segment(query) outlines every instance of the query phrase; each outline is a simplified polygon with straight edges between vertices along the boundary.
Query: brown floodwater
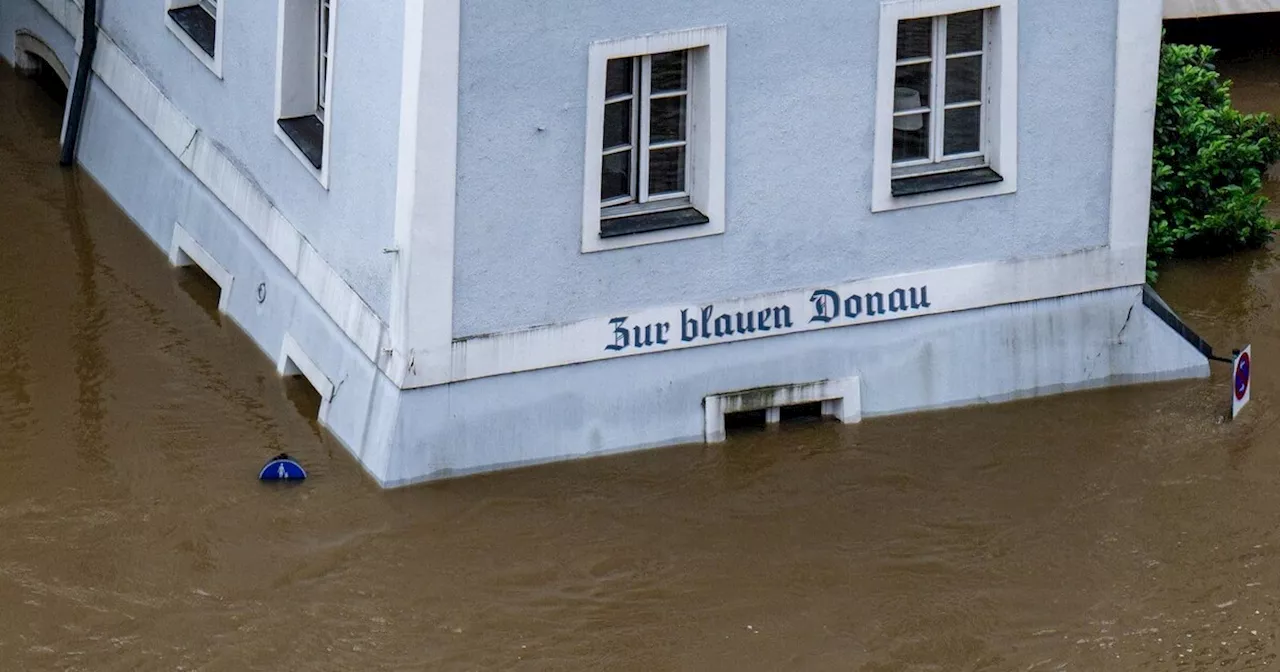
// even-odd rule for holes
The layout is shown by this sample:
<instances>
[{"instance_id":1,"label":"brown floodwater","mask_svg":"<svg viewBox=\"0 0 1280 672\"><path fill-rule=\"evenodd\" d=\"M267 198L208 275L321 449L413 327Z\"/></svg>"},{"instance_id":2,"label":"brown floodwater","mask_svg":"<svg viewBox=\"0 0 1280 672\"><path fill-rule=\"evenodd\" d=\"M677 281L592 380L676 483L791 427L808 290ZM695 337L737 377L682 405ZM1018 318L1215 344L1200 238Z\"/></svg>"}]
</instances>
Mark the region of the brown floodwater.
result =
<instances>
[{"instance_id":1,"label":"brown floodwater","mask_svg":"<svg viewBox=\"0 0 1280 672\"><path fill-rule=\"evenodd\" d=\"M865 672L957 670L1247 670L1280 667L1280 370L1280 255L1273 251L1170 265L1159 290L1220 351L1251 340L1257 364L1254 400L1241 419L1227 423L1228 370L1216 363L1211 379L1086 392L1000 405L870 420L855 426L812 423L741 434L718 446L691 445L383 492L367 479L353 459L313 421L315 401L276 377L272 364L230 320L219 320L207 286L175 269L86 174L56 168L60 105L0 64L0 670L859 670ZM254 480L261 462L285 449L306 463L313 478L283 489Z\"/></svg>"}]
</instances>

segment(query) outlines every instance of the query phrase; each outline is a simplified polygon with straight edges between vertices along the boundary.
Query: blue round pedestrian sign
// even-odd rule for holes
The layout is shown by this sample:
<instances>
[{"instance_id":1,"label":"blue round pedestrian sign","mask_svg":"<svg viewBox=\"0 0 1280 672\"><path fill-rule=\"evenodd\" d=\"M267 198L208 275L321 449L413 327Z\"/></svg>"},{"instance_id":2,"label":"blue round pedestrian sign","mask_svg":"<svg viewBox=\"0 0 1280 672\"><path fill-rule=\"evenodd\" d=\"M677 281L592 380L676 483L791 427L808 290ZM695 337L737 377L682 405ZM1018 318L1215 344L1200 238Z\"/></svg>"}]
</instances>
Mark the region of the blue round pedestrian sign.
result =
<instances>
[{"instance_id":1,"label":"blue round pedestrian sign","mask_svg":"<svg viewBox=\"0 0 1280 672\"><path fill-rule=\"evenodd\" d=\"M281 454L266 463L260 472L259 480L303 480L308 476L301 465L286 454Z\"/></svg>"},{"instance_id":2,"label":"blue round pedestrian sign","mask_svg":"<svg viewBox=\"0 0 1280 672\"><path fill-rule=\"evenodd\" d=\"M1237 400L1243 400L1248 392L1249 387L1250 359L1248 352L1241 354L1237 361L1234 378L1234 393Z\"/></svg>"}]
</instances>

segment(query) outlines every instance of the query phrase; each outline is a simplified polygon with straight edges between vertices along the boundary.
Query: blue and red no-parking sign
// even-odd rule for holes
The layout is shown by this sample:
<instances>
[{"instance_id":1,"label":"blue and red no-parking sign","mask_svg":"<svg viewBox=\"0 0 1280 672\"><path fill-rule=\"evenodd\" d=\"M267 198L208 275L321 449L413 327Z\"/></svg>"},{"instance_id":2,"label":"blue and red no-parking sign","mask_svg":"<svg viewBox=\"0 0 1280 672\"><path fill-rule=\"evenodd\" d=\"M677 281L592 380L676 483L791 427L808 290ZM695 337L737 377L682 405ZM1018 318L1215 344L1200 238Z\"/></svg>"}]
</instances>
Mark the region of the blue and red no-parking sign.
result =
<instances>
[{"instance_id":1,"label":"blue and red no-parking sign","mask_svg":"<svg viewBox=\"0 0 1280 672\"><path fill-rule=\"evenodd\" d=\"M1247 346L1235 356L1233 364L1233 392L1231 417L1235 418L1250 399L1251 347Z\"/></svg>"}]
</instances>

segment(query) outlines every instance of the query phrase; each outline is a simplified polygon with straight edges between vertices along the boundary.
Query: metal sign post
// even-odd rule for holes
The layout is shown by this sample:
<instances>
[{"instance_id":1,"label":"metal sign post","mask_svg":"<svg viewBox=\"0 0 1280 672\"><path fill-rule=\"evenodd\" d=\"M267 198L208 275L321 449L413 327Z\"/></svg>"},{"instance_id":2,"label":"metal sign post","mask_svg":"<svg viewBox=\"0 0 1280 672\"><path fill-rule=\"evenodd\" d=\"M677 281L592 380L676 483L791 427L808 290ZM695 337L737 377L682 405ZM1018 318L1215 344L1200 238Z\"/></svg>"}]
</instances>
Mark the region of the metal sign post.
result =
<instances>
[{"instance_id":1,"label":"metal sign post","mask_svg":"<svg viewBox=\"0 0 1280 672\"><path fill-rule=\"evenodd\" d=\"M1232 396L1231 419L1236 418L1250 399L1251 346L1246 345L1243 349L1237 352L1233 360Z\"/></svg>"}]
</instances>

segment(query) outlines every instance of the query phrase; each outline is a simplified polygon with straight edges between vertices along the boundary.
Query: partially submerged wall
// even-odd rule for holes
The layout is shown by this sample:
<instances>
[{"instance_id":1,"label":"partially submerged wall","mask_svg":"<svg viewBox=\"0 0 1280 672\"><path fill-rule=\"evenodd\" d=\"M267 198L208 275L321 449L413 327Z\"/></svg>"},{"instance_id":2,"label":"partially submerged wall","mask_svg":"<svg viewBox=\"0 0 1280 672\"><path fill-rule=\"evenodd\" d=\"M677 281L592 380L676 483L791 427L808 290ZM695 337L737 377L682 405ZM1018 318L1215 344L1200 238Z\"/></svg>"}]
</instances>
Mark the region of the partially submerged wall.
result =
<instances>
[{"instance_id":1,"label":"partially submerged wall","mask_svg":"<svg viewBox=\"0 0 1280 672\"><path fill-rule=\"evenodd\" d=\"M861 413L871 416L1006 400L1109 385L1208 376L1206 359L1143 306L1140 286L868 325L583 364L406 391L394 442L397 448L385 472L390 485L514 466L703 440L705 396L738 390L857 377L861 382Z\"/></svg>"},{"instance_id":2,"label":"partially submerged wall","mask_svg":"<svg viewBox=\"0 0 1280 672\"><path fill-rule=\"evenodd\" d=\"M81 165L156 244L159 254L179 248L181 258L196 258L223 288L220 306L273 360L283 364L286 357L299 358L301 353L315 365L311 375L322 376L329 392L320 421L367 467L372 457L385 454L398 403L398 388L376 368L368 353L342 331L296 276L241 218L234 214L114 92L103 79L95 76L91 81L77 157ZM0 35L13 35L18 29L27 30L74 63L74 39L34 1L11 0L0 5ZM3 54L7 60L14 57L11 41Z\"/></svg>"}]
</instances>

